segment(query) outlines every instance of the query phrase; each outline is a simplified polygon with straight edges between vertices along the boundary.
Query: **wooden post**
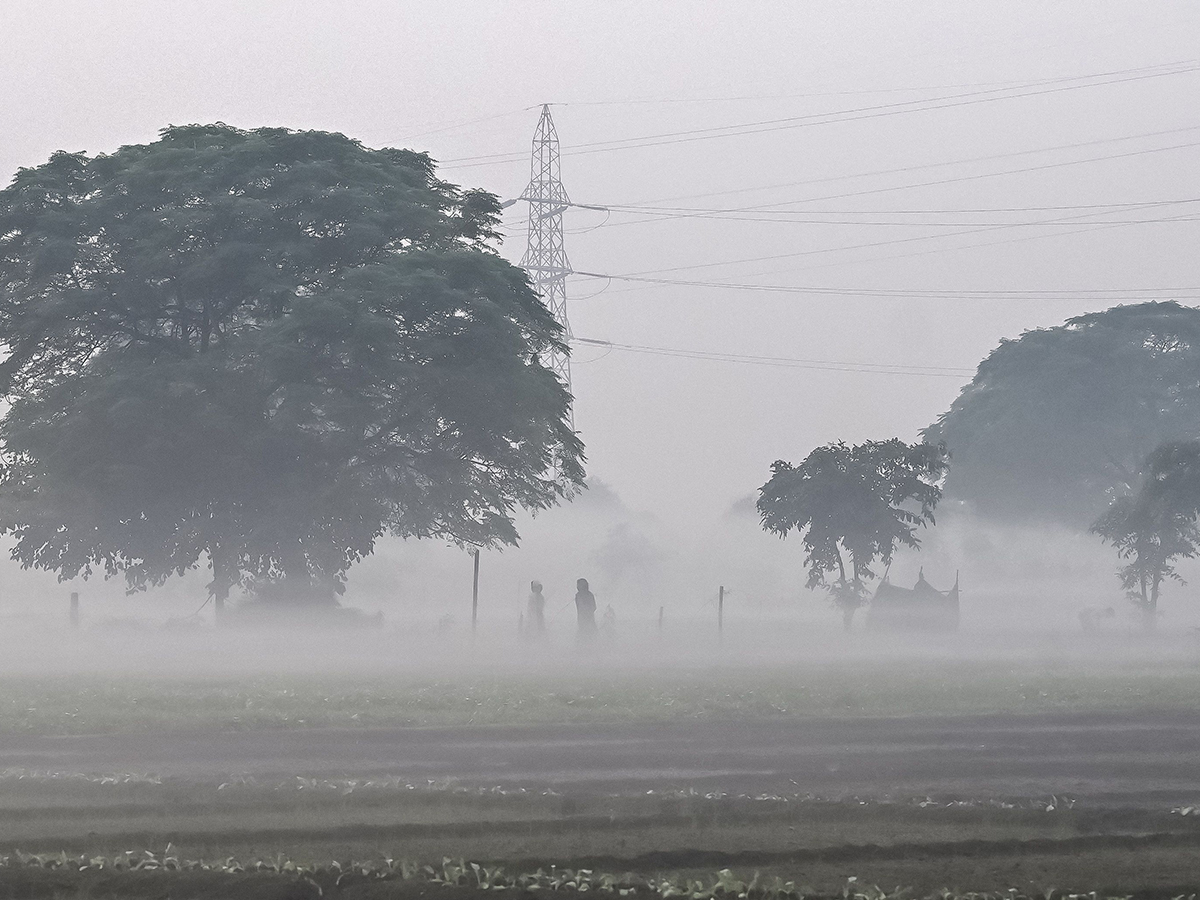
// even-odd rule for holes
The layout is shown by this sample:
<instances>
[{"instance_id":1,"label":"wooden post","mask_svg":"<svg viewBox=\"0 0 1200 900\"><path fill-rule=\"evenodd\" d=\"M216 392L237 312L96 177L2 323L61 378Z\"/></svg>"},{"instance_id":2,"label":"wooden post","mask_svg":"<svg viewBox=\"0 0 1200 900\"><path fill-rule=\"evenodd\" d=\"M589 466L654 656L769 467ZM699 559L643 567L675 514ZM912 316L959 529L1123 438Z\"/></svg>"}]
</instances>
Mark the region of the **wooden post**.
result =
<instances>
[{"instance_id":1,"label":"wooden post","mask_svg":"<svg viewBox=\"0 0 1200 900\"><path fill-rule=\"evenodd\" d=\"M473 582L472 609L472 632L476 631L477 621L478 597L480 558L480 552L477 547L474 551Z\"/></svg>"},{"instance_id":2,"label":"wooden post","mask_svg":"<svg viewBox=\"0 0 1200 900\"><path fill-rule=\"evenodd\" d=\"M724 603L725 589L723 585L719 586L718 609L718 626L719 634L723 634L723 607Z\"/></svg>"},{"instance_id":3,"label":"wooden post","mask_svg":"<svg viewBox=\"0 0 1200 900\"><path fill-rule=\"evenodd\" d=\"M70 610L69 614L70 624L72 628L78 628L80 623L79 596L78 592L71 592L70 597Z\"/></svg>"}]
</instances>

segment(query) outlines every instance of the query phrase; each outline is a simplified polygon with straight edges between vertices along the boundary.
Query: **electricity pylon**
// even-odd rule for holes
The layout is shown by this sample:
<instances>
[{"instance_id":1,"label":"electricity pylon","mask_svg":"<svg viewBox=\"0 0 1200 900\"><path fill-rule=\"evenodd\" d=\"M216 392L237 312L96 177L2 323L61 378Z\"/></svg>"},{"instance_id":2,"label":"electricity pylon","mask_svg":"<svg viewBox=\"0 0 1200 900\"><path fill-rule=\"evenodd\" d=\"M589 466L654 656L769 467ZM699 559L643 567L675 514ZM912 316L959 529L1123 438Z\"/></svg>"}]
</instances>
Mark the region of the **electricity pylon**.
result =
<instances>
[{"instance_id":1,"label":"electricity pylon","mask_svg":"<svg viewBox=\"0 0 1200 900\"><path fill-rule=\"evenodd\" d=\"M564 246L563 212L571 203L561 182L559 140L548 105L543 105L532 146L531 180L519 199L527 201L529 205L527 248L520 265L528 271L533 285L563 329L563 340L570 341L572 334L566 308L566 278L572 271ZM567 353L552 352L545 361L570 392L571 388L570 360ZM572 411L570 415L572 428L574 424Z\"/></svg>"}]
</instances>

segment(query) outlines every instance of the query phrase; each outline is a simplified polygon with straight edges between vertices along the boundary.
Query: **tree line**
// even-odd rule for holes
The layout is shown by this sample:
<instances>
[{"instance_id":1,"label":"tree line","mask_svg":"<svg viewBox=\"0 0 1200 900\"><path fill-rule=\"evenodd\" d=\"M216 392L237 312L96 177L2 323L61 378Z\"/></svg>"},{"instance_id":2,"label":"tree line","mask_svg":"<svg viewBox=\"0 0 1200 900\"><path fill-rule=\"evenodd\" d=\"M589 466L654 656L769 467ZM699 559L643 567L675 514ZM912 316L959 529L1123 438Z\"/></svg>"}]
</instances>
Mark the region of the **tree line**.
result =
<instances>
[{"instance_id":1,"label":"tree line","mask_svg":"<svg viewBox=\"0 0 1200 900\"><path fill-rule=\"evenodd\" d=\"M204 564L211 569L210 593L219 610L235 586L260 599L334 605L348 569L384 535L446 539L472 548L517 543L514 512L554 506L584 487L584 447L570 425L571 396L542 359L567 349L565 335L522 271L500 257L497 198L441 180L429 156L408 150L372 150L340 134L214 125L167 127L154 142L94 156L60 152L38 167L21 169L0 197L0 530L14 538L13 559L67 579L101 572L137 591ZM869 584L902 546L915 549L945 492L987 517L1088 527L1121 556L1120 582L1150 622L1178 560L1197 555L1200 502L1200 312L1174 303L1141 303L1083 316L1000 343L944 416L911 445L897 439L818 447L798 465L777 460L756 501L762 525L771 534L799 534L810 588L826 588L848 625L869 597Z\"/></svg>"},{"instance_id":2,"label":"tree line","mask_svg":"<svg viewBox=\"0 0 1200 900\"><path fill-rule=\"evenodd\" d=\"M1167 581L1181 581L1175 566L1200 550L1200 311L1174 302L1146 302L1077 317L1056 328L1040 329L1000 343L944 415L912 446L895 440L848 447L840 442L816 449L798 467L778 460L756 503L764 529L782 537L793 531L801 535L810 588L826 587L847 623L868 595L864 583L877 563L888 565L898 547L919 548L918 529L934 524L933 511L945 492L972 512L990 520L1037 524L1054 523L1094 534L1115 549L1122 563L1116 575L1148 629L1154 627L1162 588Z\"/></svg>"}]
</instances>

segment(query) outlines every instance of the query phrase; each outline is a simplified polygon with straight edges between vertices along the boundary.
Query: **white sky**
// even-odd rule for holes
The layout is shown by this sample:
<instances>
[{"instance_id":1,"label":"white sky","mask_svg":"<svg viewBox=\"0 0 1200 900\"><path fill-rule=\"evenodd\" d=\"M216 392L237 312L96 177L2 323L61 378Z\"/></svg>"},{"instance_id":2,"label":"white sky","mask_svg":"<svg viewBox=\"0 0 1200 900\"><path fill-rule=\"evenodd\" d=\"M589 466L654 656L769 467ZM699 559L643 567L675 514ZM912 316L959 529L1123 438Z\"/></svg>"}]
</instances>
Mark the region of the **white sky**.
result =
<instances>
[{"instance_id":1,"label":"white sky","mask_svg":"<svg viewBox=\"0 0 1200 900\"><path fill-rule=\"evenodd\" d=\"M578 202L739 208L761 204L820 220L812 223L675 218L633 225L634 215L589 212L572 211L567 250L577 270L614 274L660 271L665 278L852 289L848 295L806 295L616 282L591 300L604 283L582 278L572 284L571 318L577 335L641 345L777 357L972 369L1001 339L1109 304L1102 299L970 299L952 292L1073 291L1200 286L1200 204L1103 212L1043 208L1200 199L1200 71L1047 84L1029 96L1005 99L998 87L1186 62L1200 57L1200 3L1100 2L686 3L204 2L3 0L0 12L0 179L61 149L100 152L151 139L166 123L211 122L338 130L372 145L408 145L447 160L512 153L485 165L446 165L445 176L511 198L524 188L538 103L554 101L567 191ZM587 443L592 473L613 485L631 505L680 522L710 521L766 480L772 459L799 460L821 442L899 436L909 439L947 407L966 379L756 366L580 347L576 355L577 422ZM973 93L970 104L728 137L591 153L571 153L584 144ZM983 230L988 225L1086 215L1082 223L1185 216L1188 220L1103 228L1056 224ZM855 296L854 290L952 291L951 298ZM524 249L524 230L516 224L504 252L515 261ZM1092 147L1026 153L1089 141ZM1058 165L1118 153L1120 159ZM1196 130L1113 141L1186 127ZM937 225L864 224L913 220Z\"/></svg>"}]
</instances>

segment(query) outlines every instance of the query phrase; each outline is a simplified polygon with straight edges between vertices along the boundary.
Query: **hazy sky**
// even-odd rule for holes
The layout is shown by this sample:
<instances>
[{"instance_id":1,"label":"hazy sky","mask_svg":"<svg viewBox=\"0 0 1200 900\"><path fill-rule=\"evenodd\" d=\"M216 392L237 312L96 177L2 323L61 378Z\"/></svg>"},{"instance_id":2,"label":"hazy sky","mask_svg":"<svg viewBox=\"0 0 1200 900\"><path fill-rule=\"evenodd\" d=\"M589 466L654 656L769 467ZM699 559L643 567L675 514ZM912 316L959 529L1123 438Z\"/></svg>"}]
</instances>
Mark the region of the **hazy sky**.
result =
<instances>
[{"instance_id":1,"label":"hazy sky","mask_svg":"<svg viewBox=\"0 0 1200 900\"><path fill-rule=\"evenodd\" d=\"M100 152L151 139L167 123L211 122L336 130L367 143L429 149L451 179L513 198L528 181L528 150L540 103L551 102L562 142L565 188L578 203L698 208L702 217L572 211L567 249L576 270L672 280L838 289L834 294L751 291L732 287L575 279L570 316L578 336L653 347L834 362L838 368L776 367L578 347L575 363L576 413L594 472L632 504L667 518L714 517L765 481L772 459L798 460L824 441L914 436L950 404L971 369L1001 340L1110 303L1095 291L1185 287L1180 297L1200 296L1200 203L1163 203L1200 199L1200 3L1176 2L664 3L177 2L6 0L0 6L0 178L62 149ZM525 241L522 204L510 208L506 255L519 260ZM874 364L943 367L936 375L847 371ZM726 137L678 133L742 125ZM712 218L715 208L743 210L736 220ZM1002 291L1034 291L1028 300L996 295Z\"/></svg>"}]
</instances>

